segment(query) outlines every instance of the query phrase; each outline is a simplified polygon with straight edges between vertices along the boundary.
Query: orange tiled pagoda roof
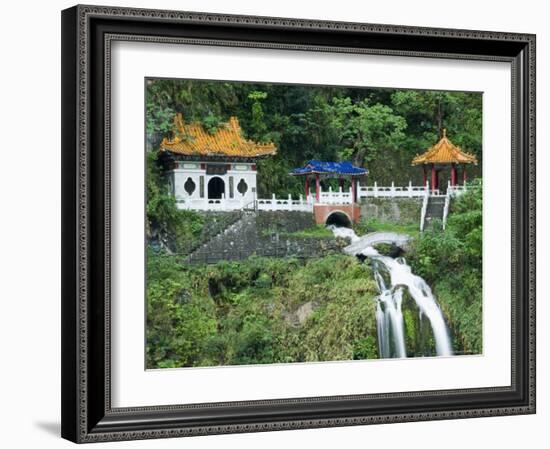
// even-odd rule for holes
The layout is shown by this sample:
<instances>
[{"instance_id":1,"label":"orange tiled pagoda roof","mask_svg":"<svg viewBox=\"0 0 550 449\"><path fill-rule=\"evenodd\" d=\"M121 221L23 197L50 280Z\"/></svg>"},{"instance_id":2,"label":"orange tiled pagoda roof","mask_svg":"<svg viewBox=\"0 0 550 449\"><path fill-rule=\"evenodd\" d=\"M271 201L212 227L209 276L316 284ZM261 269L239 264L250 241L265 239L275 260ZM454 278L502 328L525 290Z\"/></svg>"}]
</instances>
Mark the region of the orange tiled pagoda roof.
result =
<instances>
[{"instance_id":1,"label":"orange tiled pagoda roof","mask_svg":"<svg viewBox=\"0 0 550 449\"><path fill-rule=\"evenodd\" d=\"M475 155L463 151L460 147L456 146L447 138L445 129L444 128L442 138L436 144L431 147L424 153L415 157L412 162L412 165L427 164L435 163L442 164L457 163L468 164L472 163L477 165L477 159Z\"/></svg>"},{"instance_id":2,"label":"orange tiled pagoda roof","mask_svg":"<svg viewBox=\"0 0 550 449\"><path fill-rule=\"evenodd\" d=\"M262 156L275 154L277 150L273 143L258 143L244 138L237 117L231 117L228 122L221 125L211 134L199 123L185 123L182 114L178 113L174 119L175 136L171 139L165 138L161 141L160 152L167 151L176 154L190 156L212 156L253 158Z\"/></svg>"}]
</instances>

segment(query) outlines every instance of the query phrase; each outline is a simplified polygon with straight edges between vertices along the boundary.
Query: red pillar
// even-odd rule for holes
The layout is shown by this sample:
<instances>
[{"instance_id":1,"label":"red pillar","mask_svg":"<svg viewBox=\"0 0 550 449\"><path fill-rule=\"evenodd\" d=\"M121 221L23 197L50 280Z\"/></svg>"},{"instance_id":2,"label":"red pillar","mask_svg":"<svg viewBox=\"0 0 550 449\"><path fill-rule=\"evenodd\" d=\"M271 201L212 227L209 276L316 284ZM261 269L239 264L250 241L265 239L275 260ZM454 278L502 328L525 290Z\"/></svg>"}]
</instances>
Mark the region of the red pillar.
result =
<instances>
[{"instance_id":1,"label":"red pillar","mask_svg":"<svg viewBox=\"0 0 550 449\"><path fill-rule=\"evenodd\" d=\"M309 195L309 180L307 174L305 177L305 195L306 201Z\"/></svg>"},{"instance_id":2,"label":"red pillar","mask_svg":"<svg viewBox=\"0 0 550 449\"><path fill-rule=\"evenodd\" d=\"M451 186L456 186L457 182L457 171L456 164L453 163L451 169Z\"/></svg>"},{"instance_id":3,"label":"red pillar","mask_svg":"<svg viewBox=\"0 0 550 449\"><path fill-rule=\"evenodd\" d=\"M432 193L435 193L435 191L437 188L437 174L434 163L433 165L432 163L431 172L431 181Z\"/></svg>"},{"instance_id":4,"label":"red pillar","mask_svg":"<svg viewBox=\"0 0 550 449\"><path fill-rule=\"evenodd\" d=\"M315 175L316 185L316 201L319 202L320 198L320 181L319 174L317 174Z\"/></svg>"},{"instance_id":5,"label":"red pillar","mask_svg":"<svg viewBox=\"0 0 550 449\"><path fill-rule=\"evenodd\" d=\"M353 178L351 179L352 195L352 203L355 203L356 201L356 182L355 178Z\"/></svg>"},{"instance_id":6,"label":"red pillar","mask_svg":"<svg viewBox=\"0 0 550 449\"><path fill-rule=\"evenodd\" d=\"M466 185L467 178L466 165L464 165L463 168L463 185Z\"/></svg>"},{"instance_id":7,"label":"red pillar","mask_svg":"<svg viewBox=\"0 0 550 449\"><path fill-rule=\"evenodd\" d=\"M422 166L423 170L423 187L425 187L427 183L427 177L426 166L424 165Z\"/></svg>"}]
</instances>

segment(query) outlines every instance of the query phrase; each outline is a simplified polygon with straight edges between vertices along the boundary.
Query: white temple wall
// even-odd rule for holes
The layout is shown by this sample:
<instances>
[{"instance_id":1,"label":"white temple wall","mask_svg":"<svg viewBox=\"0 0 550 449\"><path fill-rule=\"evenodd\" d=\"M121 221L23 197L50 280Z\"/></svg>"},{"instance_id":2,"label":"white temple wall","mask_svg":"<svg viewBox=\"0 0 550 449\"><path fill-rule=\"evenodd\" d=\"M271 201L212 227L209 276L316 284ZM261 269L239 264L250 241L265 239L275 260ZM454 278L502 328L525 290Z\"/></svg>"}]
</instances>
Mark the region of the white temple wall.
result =
<instances>
[{"instance_id":1,"label":"white temple wall","mask_svg":"<svg viewBox=\"0 0 550 449\"><path fill-rule=\"evenodd\" d=\"M191 203L195 204L190 208L207 209L220 209L220 201L208 197L209 183L213 178L219 178L223 180L224 210L239 209L244 204L252 203L257 197L257 172L252 169L253 163L231 163L231 169L227 170L225 174L206 174L205 168L208 162L201 161L197 162L186 162L178 162L178 168L172 170L171 174L173 182L173 194L183 208L189 208ZM247 185L243 196L239 191L239 185ZM213 204L210 208L209 204Z\"/></svg>"}]
</instances>

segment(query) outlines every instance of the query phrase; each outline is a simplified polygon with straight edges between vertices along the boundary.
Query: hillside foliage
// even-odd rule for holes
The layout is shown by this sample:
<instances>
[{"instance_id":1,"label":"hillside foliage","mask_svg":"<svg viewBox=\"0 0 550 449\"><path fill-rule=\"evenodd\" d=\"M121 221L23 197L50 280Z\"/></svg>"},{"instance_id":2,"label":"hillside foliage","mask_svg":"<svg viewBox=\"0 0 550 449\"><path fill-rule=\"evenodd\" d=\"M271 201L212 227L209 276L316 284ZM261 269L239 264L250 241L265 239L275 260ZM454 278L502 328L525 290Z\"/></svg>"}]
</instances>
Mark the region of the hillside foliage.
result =
<instances>
[{"instance_id":1,"label":"hillside foliage","mask_svg":"<svg viewBox=\"0 0 550 449\"><path fill-rule=\"evenodd\" d=\"M377 358L376 326L374 314L374 301L376 289L369 266L350 256L334 255L303 262L293 259L253 258L239 262L226 262L205 266L184 266L175 257L163 255L150 251L148 255L147 314L147 368L154 368L302 362Z\"/></svg>"}]
</instances>

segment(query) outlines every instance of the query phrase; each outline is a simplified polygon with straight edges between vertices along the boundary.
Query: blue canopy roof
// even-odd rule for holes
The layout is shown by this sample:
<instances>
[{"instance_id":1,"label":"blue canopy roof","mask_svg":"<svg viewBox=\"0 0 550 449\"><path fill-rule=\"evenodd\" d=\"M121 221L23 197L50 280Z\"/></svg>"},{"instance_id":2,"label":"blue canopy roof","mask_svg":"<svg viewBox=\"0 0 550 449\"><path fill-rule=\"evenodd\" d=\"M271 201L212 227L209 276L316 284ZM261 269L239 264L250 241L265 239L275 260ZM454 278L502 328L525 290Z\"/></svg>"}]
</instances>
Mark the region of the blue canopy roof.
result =
<instances>
[{"instance_id":1,"label":"blue canopy roof","mask_svg":"<svg viewBox=\"0 0 550 449\"><path fill-rule=\"evenodd\" d=\"M336 176L341 175L346 175L359 176L368 174L368 169L354 166L351 162L347 161L341 162L335 162L314 160L310 160L303 168L296 168L289 173L292 175L296 175L319 174Z\"/></svg>"}]
</instances>

